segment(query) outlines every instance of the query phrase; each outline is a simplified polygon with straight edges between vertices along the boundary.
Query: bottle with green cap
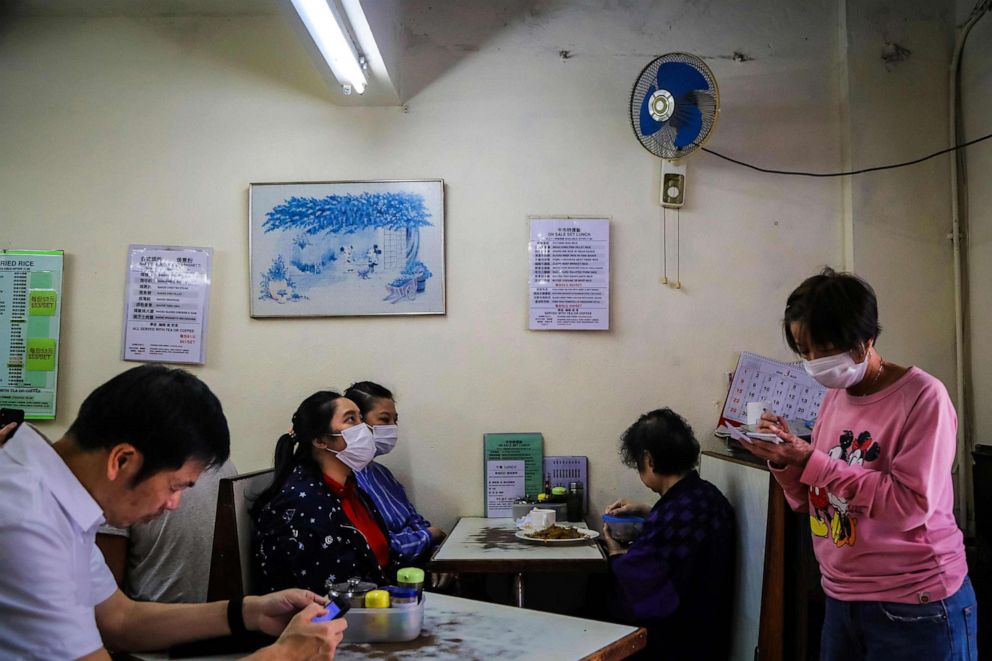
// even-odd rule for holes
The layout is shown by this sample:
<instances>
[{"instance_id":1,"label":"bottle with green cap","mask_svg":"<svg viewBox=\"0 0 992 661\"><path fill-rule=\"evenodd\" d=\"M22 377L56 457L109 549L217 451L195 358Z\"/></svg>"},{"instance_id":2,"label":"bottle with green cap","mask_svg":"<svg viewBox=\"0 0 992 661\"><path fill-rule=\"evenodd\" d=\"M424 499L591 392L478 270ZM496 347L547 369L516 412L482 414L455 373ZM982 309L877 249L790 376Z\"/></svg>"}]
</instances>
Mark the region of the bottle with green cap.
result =
<instances>
[{"instance_id":1,"label":"bottle with green cap","mask_svg":"<svg viewBox=\"0 0 992 661\"><path fill-rule=\"evenodd\" d=\"M425 574L424 570L416 567L406 567L398 570L397 575L397 585L400 587L415 588L417 591L418 602L422 596Z\"/></svg>"}]
</instances>

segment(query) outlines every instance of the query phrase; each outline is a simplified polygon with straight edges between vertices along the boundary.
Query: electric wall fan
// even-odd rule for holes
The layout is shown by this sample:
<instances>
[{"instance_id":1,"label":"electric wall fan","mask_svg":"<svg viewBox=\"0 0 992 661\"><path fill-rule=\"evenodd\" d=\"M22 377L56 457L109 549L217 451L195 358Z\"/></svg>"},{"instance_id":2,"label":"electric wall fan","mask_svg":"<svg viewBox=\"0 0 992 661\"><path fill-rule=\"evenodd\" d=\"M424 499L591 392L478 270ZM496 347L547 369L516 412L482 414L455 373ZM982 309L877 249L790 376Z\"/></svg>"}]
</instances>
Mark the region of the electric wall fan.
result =
<instances>
[{"instance_id":1,"label":"electric wall fan","mask_svg":"<svg viewBox=\"0 0 992 661\"><path fill-rule=\"evenodd\" d=\"M684 159L702 146L711 134L719 113L719 90L713 74L700 58L684 53L669 53L656 58L644 68L636 80L630 99L630 120L635 135L642 146L654 155L663 159L660 192L660 201L663 209L676 209L676 237L680 233L678 211L685 203L686 166ZM663 284L669 284L667 262L667 215L663 210L663 252L664 274L661 280ZM678 267L674 288L682 288ZM676 238L676 255L678 255L678 238Z\"/></svg>"}]
</instances>

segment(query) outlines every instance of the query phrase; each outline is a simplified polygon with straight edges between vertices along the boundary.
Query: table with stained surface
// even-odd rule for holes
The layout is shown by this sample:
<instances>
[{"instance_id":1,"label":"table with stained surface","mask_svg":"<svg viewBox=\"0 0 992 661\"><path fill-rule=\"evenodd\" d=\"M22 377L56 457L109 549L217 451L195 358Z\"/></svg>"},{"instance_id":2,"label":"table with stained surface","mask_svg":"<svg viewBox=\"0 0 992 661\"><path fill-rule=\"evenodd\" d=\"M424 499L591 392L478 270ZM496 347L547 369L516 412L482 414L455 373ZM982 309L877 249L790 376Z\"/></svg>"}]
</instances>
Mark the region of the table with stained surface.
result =
<instances>
[{"instance_id":1,"label":"table with stained surface","mask_svg":"<svg viewBox=\"0 0 992 661\"><path fill-rule=\"evenodd\" d=\"M474 573L511 573L514 577L514 599L518 607L523 607L523 575L530 572L553 573L600 573L608 571L608 563L604 553L597 541L589 540L574 544L560 543L537 544L517 538L513 518L463 517L430 560L429 568L435 572ZM585 522L571 522L564 525L586 528Z\"/></svg>"},{"instance_id":2,"label":"table with stained surface","mask_svg":"<svg viewBox=\"0 0 992 661\"><path fill-rule=\"evenodd\" d=\"M626 658L644 647L646 643L645 629L437 594L426 592L424 619L420 636L413 641L394 643L352 643L339 645L335 659L339 661L366 659L384 659L399 661L408 659L467 660L517 659L562 660L580 659L610 661ZM129 657L141 661L164 661L169 658L166 654L140 654ZM192 657L187 661L231 661L241 657L234 655L202 657Z\"/></svg>"}]
</instances>

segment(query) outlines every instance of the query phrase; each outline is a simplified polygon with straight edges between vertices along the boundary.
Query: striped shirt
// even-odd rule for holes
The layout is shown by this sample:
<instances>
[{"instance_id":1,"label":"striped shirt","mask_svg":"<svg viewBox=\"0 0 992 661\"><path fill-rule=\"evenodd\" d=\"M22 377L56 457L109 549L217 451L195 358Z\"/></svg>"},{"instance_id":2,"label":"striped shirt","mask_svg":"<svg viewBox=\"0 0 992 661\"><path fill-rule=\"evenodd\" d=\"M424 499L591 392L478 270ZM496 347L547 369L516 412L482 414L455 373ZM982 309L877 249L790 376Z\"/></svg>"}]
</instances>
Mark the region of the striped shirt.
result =
<instances>
[{"instance_id":1,"label":"striped shirt","mask_svg":"<svg viewBox=\"0 0 992 661\"><path fill-rule=\"evenodd\" d=\"M384 465L373 461L364 470L354 473L359 485L373 501L386 523L389 530L389 542L391 548L401 562L412 562L423 558L430 549L432 539L428 528L431 524L419 514L407 497L403 486Z\"/></svg>"}]
</instances>

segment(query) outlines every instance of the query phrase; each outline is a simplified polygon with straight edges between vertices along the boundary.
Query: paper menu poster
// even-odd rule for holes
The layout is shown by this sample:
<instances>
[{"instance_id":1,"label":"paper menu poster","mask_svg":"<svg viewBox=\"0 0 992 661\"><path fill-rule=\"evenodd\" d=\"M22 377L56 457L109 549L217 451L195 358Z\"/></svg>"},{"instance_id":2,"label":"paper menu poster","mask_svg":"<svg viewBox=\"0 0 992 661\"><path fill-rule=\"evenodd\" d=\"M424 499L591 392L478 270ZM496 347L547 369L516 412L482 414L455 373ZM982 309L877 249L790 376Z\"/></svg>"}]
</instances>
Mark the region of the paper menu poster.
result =
<instances>
[{"instance_id":1,"label":"paper menu poster","mask_svg":"<svg viewBox=\"0 0 992 661\"><path fill-rule=\"evenodd\" d=\"M529 323L529 330L609 330L610 277L609 218L542 218L532 217L530 221Z\"/></svg>"},{"instance_id":2,"label":"paper menu poster","mask_svg":"<svg viewBox=\"0 0 992 661\"><path fill-rule=\"evenodd\" d=\"M520 460L524 462L524 491L522 495L535 495L543 489L543 437L541 433L484 433L484 476L488 476L488 466L491 462ZM488 494L488 485L485 492Z\"/></svg>"},{"instance_id":3,"label":"paper menu poster","mask_svg":"<svg viewBox=\"0 0 992 661\"><path fill-rule=\"evenodd\" d=\"M0 250L0 362L3 368L0 372L0 407L23 409L28 420L50 420L55 418L60 344L60 327L62 296L63 250Z\"/></svg>"},{"instance_id":4,"label":"paper menu poster","mask_svg":"<svg viewBox=\"0 0 992 661\"><path fill-rule=\"evenodd\" d=\"M746 424L746 403L754 401L770 401L775 414L791 420L815 421L827 389L810 377L799 363L787 364L743 351L739 359L719 424L724 424L729 421L739 424Z\"/></svg>"},{"instance_id":5,"label":"paper menu poster","mask_svg":"<svg viewBox=\"0 0 992 661\"><path fill-rule=\"evenodd\" d=\"M524 496L525 471L525 463L522 459L508 461L491 461L486 463L486 488L485 517L498 518L512 517L512 509L514 501Z\"/></svg>"},{"instance_id":6,"label":"paper menu poster","mask_svg":"<svg viewBox=\"0 0 992 661\"><path fill-rule=\"evenodd\" d=\"M211 274L212 248L205 248L130 245L128 255L128 266L125 290L125 309L123 331L122 359L137 361L203 364L206 334Z\"/></svg>"}]
</instances>

